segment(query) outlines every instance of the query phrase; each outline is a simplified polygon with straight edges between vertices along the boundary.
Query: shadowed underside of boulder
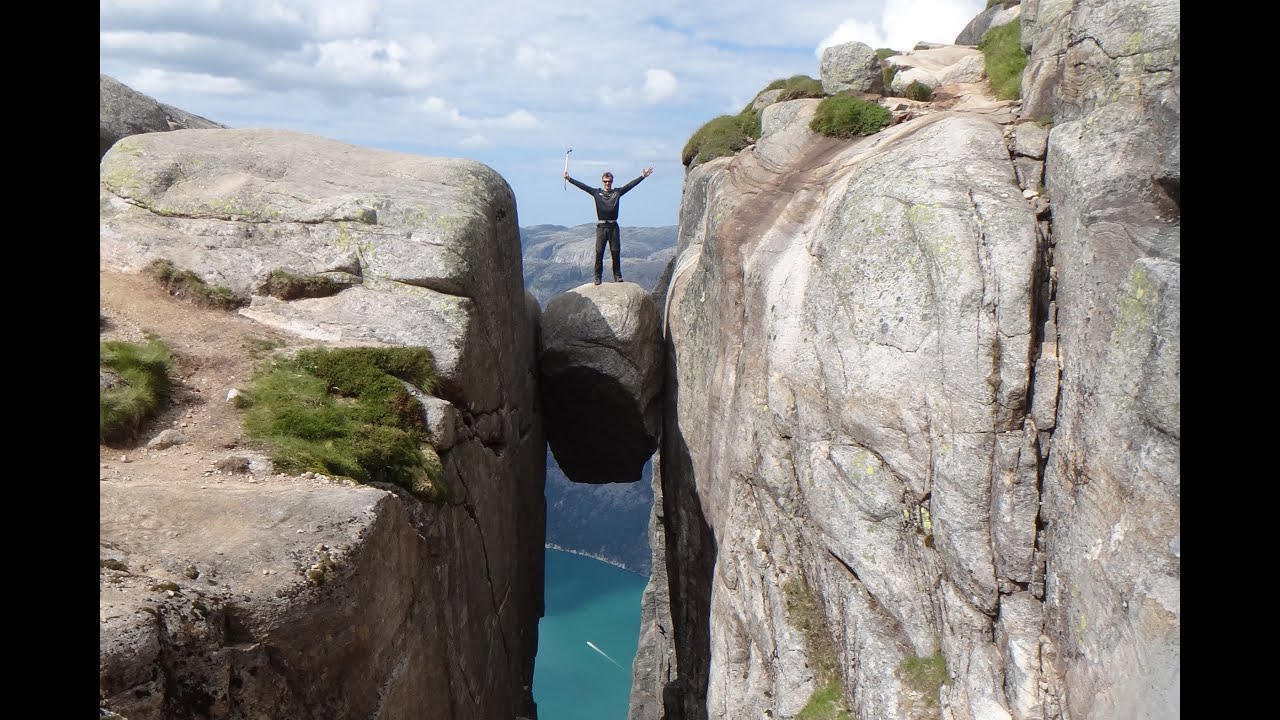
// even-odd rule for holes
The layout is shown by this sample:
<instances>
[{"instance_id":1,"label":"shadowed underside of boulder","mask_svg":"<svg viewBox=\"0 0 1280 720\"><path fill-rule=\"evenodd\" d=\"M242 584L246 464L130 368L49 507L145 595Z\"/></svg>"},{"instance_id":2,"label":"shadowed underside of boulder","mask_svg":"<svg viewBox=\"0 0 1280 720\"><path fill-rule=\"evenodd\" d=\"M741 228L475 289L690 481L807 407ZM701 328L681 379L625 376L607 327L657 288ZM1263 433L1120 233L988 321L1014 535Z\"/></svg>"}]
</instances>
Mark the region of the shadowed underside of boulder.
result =
<instances>
[{"instance_id":1,"label":"shadowed underside of boulder","mask_svg":"<svg viewBox=\"0 0 1280 720\"><path fill-rule=\"evenodd\" d=\"M542 398L549 445L565 475L575 482L599 484L640 481L643 467L655 451L657 439L646 432L642 416L618 381L614 378L588 368L578 367L545 377L542 384Z\"/></svg>"},{"instance_id":2,"label":"shadowed underside of boulder","mask_svg":"<svg viewBox=\"0 0 1280 720\"><path fill-rule=\"evenodd\" d=\"M539 361L544 421L551 450L564 473L572 481L593 484L640 481L643 466L656 450L661 426L662 359L659 315L652 297L633 282L585 285L557 296L549 302L542 318L543 335Z\"/></svg>"}]
</instances>

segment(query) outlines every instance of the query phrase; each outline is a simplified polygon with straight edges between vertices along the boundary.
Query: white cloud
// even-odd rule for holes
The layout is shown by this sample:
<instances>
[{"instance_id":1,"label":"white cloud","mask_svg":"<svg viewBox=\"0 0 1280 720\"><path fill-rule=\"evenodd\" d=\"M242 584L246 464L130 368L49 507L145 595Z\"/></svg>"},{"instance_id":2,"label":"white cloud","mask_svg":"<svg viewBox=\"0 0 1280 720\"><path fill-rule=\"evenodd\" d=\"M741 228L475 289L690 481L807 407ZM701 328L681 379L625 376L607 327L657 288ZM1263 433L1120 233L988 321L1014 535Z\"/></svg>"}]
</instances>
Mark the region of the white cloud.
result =
<instances>
[{"instance_id":1,"label":"white cloud","mask_svg":"<svg viewBox=\"0 0 1280 720\"><path fill-rule=\"evenodd\" d=\"M502 130L525 130L538 127L540 123L534 115L525 109L520 109L501 116L482 118L466 116L456 107L439 97L432 96L421 102L419 108L435 126L465 129L470 129L482 126Z\"/></svg>"},{"instance_id":2,"label":"white cloud","mask_svg":"<svg viewBox=\"0 0 1280 720\"><path fill-rule=\"evenodd\" d=\"M196 73L175 72L152 68L146 68L129 77L128 81L121 78L117 78L134 89L154 97L162 98L167 94L177 91L215 96L235 96L246 92L247 88L239 79Z\"/></svg>"},{"instance_id":3,"label":"white cloud","mask_svg":"<svg viewBox=\"0 0 1280 720\"><path fill-rule=\"evenodd\" d=\"M616 172L628 162L653 163L661 178L679 177L679 151L697 128L717 115L737 113L768 81L797 74L819 77L820 44L855 38L875 47L909 48L919 40L949 42L985 4L985 0L805 0L802 8L770 0L648 0L644 3L583 5L577 0L490 0L484 3L425 3L420 0L100 0L100 71L162 101L227 125L298 129L364 145L432 155L468 156L488 163L506 177L521 200L521 222L556 222L553 200L538 195L547 171L528 158L561 154L572 143L575 167L606 159ZM661 204L671 217L679 204L679 182L650 184L631 201L628 212L639 215L646 203ZM669 224L673 217L648 224Z\"/></svg>"},{"instance_id":4,"label":"white cloud","mask_svg":"<svg viewBox=\"0 0 1280 720\"><path fill-rule=\"evenodd\" d=\"M886 47L900 51L909 51L919 42L952 43L966 24L983 9L983 0L894 0L886 3L878 23L857 17L847 18L819 43L814 53L819 58L826 47L853 41L862 42L874 48Z\"/></svg>"},{"instance_id":5,"label":"white cloud","mask_svg":"<svg viewBox=\"0 0 1280 720\"><path fill-rule=\"evenodd\" d=\"M542 80L547 80L556 74L561 64L558 58L552 51L527 42L519 45L516 51L515 58L515 65L533 74Z\"/></svg>"},{"instance_id":6,"label":"white cloud","mask_svg":"<svg viewBox=\"0 0 1280 720\"><path fill-rule=\"evenodd\" d=\"M380 3L376 0L330 0L323 2L316 0L306 0L303 4L302 12L306 15L307 24L319 38L337 38L355 36L366 36L374 32L376 25L376 18Z\"/></svg>"},{"instance_id":7,"label":"white cloud","mask_svg":"<svg viewBox=\"0 0 1280 720\"><path fill-rule=\"evenodd\" d=\"M885 6L883 19L888 46L898 50L909 50L918 42L953 43L965 25L983 9L984 2L972 0L894 0Z\"/></svg>"},{"instance_id":8,"label":"white cloud","mask_svg":"<svg viewBox=\"0 0 1280 720\"><path fill-rule=\"evenodd\" d=\"M538 127L539 123L535 116L526 110L520 109L500 118L495 119L490 123L494 126L509 129L528 129Z\"/></svg>"},{"instance_id":9,"label":"white cloud","mask_svg":"<svg viewBox=\"0 0 1280 720\"><path fill-rule=\"evenodd\" d=\"M431 79L428 73L410 68L406 63L408 55L404 47L394 40L390 41L354 38L325 42L313 46L313 59L306 72L329 77L335 83L348 86L358 86L370 83L388 83L404 90L413 90L427 86Z\"/></svg>"},{"instance_id":10,"label":"white cloud","mask_svg":"<svg viewBox=\"0 0 1280 720\"><path fill-rule=\"evenodd\" d=\"M663 69L648 69L645 76L646 78L643 93L646 102L655 103L673 95L678 87L678 81L672 73Z\"/></svg>"},{"instance_id":11,"label":"white cloud","mask_svg":"<svg viewBox=\"0 0 1280 720\"><path fill-rule=\"evenodd\" d=\"M196 46L204 42L202 38L183 32L161 32L157 33L137 32L102 32L100 36L100 50L112 52L125 51L145 51L149 53L162 55L189 52Z\"/></svg>"},{"instance_id":12,"label":"white cloud","mask_svg":"<svg viewBox=\"0 0 1280 720\"><path fill-rule=\"evenodd\" d=\"M665 69L647 69L645 73L645 80L642 88L626 87L619 89L608 86L597 87L596 94L601 103L609 107L624 107L639 103L656 104L674 95L679 84L674 74Z\"/></svg>"},{"instance_id":13,"label":"white cloud","mask_svg":"<svg viewBox=\"0 0 1280 720\"><path fill-rule=\"evenodd\" d=\"M457 108L451 105L441 98L432 96L421 103L421 108L432 122L438 125L457 128L467 128L474 127L475 121L463 116Z\"/></svg>"},{"instance_id":14,"label":"white cloud","mask_svg":"<svg viewBox=\"0 0 1280 720\"><path fill-rule=\"evenodd\" d=\"M819 43L814 54L820 59L824 50L829 47L850 42L861 42L873 48L886 47L887 43L879 30L875 25L859 20L850 18L844 21L829 35Z\"/></svg>"}]
</instances>

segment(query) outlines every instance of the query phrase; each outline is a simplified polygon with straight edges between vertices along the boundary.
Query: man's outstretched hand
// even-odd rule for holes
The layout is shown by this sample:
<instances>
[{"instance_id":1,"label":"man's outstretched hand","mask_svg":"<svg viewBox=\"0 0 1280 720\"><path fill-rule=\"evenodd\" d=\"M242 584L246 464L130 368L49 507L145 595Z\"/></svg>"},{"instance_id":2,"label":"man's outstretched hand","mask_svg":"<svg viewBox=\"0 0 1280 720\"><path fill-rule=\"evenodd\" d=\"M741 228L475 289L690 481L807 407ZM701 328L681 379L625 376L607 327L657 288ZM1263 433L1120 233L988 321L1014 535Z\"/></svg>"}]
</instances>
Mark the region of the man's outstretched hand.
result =
<instances>
[{"instance_id":1,"label":"man's outstretched hand","mask_svg":"<svg viewBox=\"0 0 1280 720\"><path fill-rule=\"evenodd\" d=\"M570 176L566 169L563 174L563 178L567 180Z\"/></svg>"},{"instance_id":2,"label":"man's outstretched hand","mask_svg":"<svg viewBox=\"0 0 1280 720\"><path fill-rule=\"evenodd\" d=\"M651 173L652 175L653 170L652 166L648 166L642 173L643 177L648 177Z\"/></svg>"}]
</instances>

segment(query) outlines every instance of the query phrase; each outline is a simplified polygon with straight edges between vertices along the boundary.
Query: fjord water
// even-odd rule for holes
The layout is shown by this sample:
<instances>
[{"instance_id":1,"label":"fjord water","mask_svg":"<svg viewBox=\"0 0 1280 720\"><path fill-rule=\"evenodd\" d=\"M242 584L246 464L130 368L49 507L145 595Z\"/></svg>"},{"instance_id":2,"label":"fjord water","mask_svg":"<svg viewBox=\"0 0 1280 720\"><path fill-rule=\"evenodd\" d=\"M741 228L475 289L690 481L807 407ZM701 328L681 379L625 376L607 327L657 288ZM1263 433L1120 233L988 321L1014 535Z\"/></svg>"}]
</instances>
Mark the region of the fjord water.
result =
<instances>
[{"instance_id":1,"label":"fjord water","mask_svg":"<svg viewBox=\"0 0 1280 720\"><path fill-rule=\"evenodd\" d=\"M545 559L545 614L539 625L539 644L535 666L533 694L538 706L538 720L626 720L629 703L632 663L637 648L640 623L641 596L648 579L599 560L548 548Z\"/></svg>"}]
</instances>

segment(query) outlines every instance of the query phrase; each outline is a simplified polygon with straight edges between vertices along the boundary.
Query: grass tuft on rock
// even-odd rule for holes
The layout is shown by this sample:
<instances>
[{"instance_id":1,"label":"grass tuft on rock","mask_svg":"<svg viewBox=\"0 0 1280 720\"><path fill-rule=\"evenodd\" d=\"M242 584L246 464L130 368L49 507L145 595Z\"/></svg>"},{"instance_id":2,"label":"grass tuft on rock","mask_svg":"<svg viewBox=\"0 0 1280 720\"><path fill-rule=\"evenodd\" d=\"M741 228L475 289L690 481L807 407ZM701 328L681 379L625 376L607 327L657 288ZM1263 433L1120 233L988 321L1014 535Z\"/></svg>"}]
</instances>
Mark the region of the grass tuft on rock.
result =
<instances>
[{"instance_id":1,"label":"grass tuft on rock","mask_svg":"<svg viewBox=\"0 0 1280 720\"><path fill-rule=\"evenodd\" d=\"M199 306L225 310L231 310L248 305L250 300L246 295L234 292L228 288L219 286L210 286L192 271L177 268L169 259L156 259L144 268L144 272L157 280L170 295L190 300Z\"/></svg>"},{"instance_id":2,"label":"grass tuft on rock","mask_svg":"<svg viewBox=\"0 0 1280 720\"><path fill-rule=\"evenodd\" d=\"M983 54L986 72L990 83L997 98L1001 100L1016 100L1021 98L1021 76L1027 64L1027 57L1021 46L1021 22L1016 20L987 30L980 41L978 47Z\"/></svg>"},{"instance_id":3,"label":"grass tuft on rock","mask_svg":"<svg viewBox=\"0 0 1280 720\"><path fill-rule=\"evenodd\" d=\"M817 133L833 137L848 138L873 134L888 125L891 115L889 110L881 105L848 95L836 95L825 98L818 106L813 119L810 124L810 129Z\"/></svg>"},{"instance_id":4,"label":"grass tuft on rock","mask_svg":"<svg viewBox=\"0 0 1280 720\"><path fill-rule=\"evenodd\" d=\"M100 341L100 441L108 443L132 440L145 422L156 415L168 400L171 390L170 372L171 360L169 348L159 340L153 338L144 343L117 341Z\"/></svg>"},{"instance_id":5,"label":"grass tuft on rock","mask_svg":"<svg viewBox=\"0 0 1280 720\"><path fill-rule=\"evenodd\" d=\"M819 686L796 720L851 720L851 716L845 704L842 682L838 670L838 661L835 644L824 612L809 587L803 580L793 579L783 586L788 620L792 626L801 631L806 641L809 660L815 675L815 681Z\"/></svg>"},{"instance_id":6,"label":"grass tuft on rock","mask_svg":"<svg viewBox=\"0 0 1280 720\"><path fill-rule=\"evenodd\" d=\"M332 296L341 290L343 286L329 277L316 275L306 276L300 276L278 269L273 271L261 288L260 292L285 301L303 298L314 298Z\"/></svg>"},{"instance_id":7,"label":"grass tuft on rock","mask_svg":"<svg viewBox=\"0 0 1280 720\"><path fill-rule=\"evenodd\" d=\"M928 657L910 657L903 660L900 666L907 685L917 692L924 696L926 704L931 708L936 707L939 688L947 681L948 675L945 660L940 652Z\"/></svg>"},{"instance_id":8,"label":"grass tuft on rock","mask_svg":"<svg viewBox=\"0 0 1280 720\"><path fill-rule=\"evenodd\" d=\"M774 80L760 92L778 89L783 91L775 101L779 102L805 98L819 98L824 97L821 81L810 76L799 74L788 78Z\"/></svg>"},{"instance_id":9,"label":"grass tuft on rock","mask_svg":"<svg viewBox=\"0 0 1280 720\"><path fill-rule=\"evenodd\" d=\"M906 88L904 92L905 97L912 100L924 102L932 100L933 96L933 88L926 84L918 80L913 80Z\"/></svg>"},{"instance_id":10,"label":"grass tuft on rock","mask_svg":"<svg viewBox=\"0 0 1280 720\"><path fill-rule=\"evenodd\" d=\"M431 446L422 405L405 386L406 381L426 394L433 390L436 380L434 361L428 349L420 347L304 349L291 358L281 358L260 369L249 388L235 399L245 412L245 434L271 448L273 463L284 472L310 472L349 478L358 482L390 482L409 490L422 499L438 503L448 498L440 479L442 468L438 455Z\"/></svg>"},{"instance_id":11,"label":"grass tuft on rock","mask_svg":"<svg viewBox=\"0 0 1280 720\"><path fill-rule=\"evenodd\" d=\"M832 678L826 685L815 692L806 705L796 716L796 720L852 720L852 715L845 707L840 681Z\"/></svg>"},{"instance_id":12,"label":"grass tuft on rock","mask_svg":"<svg viewBox=\"0 0 1280 720\"><path fill-rule=\"evenodd\" d=\"M736 115L722 115L707 122L690 137L682 151L681 159L684 166L690 168L720 157L731 156L755 142L760 136L760 112L749 107Z\"/></svg>"}]
</instances>

